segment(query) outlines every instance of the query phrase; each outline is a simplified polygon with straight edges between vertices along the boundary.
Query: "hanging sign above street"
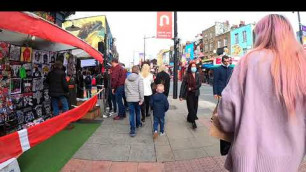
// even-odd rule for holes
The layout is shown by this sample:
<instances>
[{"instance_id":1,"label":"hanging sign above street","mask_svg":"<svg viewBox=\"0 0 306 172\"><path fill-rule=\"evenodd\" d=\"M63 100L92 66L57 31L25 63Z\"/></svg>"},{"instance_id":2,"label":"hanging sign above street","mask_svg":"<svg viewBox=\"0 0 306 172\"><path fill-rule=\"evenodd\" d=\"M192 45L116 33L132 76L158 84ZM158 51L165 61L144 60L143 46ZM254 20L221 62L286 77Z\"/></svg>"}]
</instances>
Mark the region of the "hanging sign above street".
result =
<instances>
[{"instance_id":1,"label":"hanging sign above street","mask_svg":"<svg viewBox=\"0 0 306 172\"><path fill-rule=\"evenodd\" d=\"M157 34L156 38L165 39L172 39L172 12L157 12Z\"/></svg>"}]
</instances>

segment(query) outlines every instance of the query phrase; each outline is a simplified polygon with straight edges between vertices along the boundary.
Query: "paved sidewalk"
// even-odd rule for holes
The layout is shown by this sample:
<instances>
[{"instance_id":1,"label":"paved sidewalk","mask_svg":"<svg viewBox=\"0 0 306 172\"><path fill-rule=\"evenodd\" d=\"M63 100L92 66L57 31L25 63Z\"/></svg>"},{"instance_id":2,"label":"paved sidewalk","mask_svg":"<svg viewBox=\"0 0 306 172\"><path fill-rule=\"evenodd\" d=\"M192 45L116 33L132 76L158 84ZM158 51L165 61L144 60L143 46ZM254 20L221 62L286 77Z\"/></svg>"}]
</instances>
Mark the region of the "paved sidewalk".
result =
<instances>
[{"instance_id":1,"label":"paved sidewalk","mask_svg":"<svg viewBox=\"0 0 306 172\"><path fill-rule=\"evenodd\" d=\"M154 172L163 171L187 172L188 171L207 171L211 172L228 171L223 168L225 157L221 157L219 152L219 141L209 135L210 116L215 106L215 102L211 97L211 87L205 85L201 91L201 97L199 103L198 118L197 122L198 128L195 130L192 129L191 124L186 122L187 111L186 102L172 99L169 95L170 110L166 113L165 136L159 136L154 142L152 136L152 122L151 118L146 118L146 124L141 128L137 130L137 135L133 138L129 136L129 127L128 112L126 119L119 121L115 121L111 118L105 119L97 130L79 150L75 154L62 170L63 172L78 171L129 171L133 172L150 171ZM306 165L305 163L300 166L300 171L306 171Z\"/></svg>"}]
</instances>

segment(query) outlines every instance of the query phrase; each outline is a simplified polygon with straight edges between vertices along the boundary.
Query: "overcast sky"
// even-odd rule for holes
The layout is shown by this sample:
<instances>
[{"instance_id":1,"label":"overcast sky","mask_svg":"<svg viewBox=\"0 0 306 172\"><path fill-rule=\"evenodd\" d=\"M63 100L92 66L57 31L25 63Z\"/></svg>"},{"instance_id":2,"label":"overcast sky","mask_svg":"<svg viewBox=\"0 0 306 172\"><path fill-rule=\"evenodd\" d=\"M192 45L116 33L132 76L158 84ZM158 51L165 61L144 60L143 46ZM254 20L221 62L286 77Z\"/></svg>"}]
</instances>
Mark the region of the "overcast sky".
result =
<instances>
[{"instance_id":1,"label":"overcast sky","mask_svg":"<svg viewBox=\"0 0 306 172\"><path fill-rule=\"evenodd\" d=\"M157 14L156 12L77 12L68 19L74 19L92 16L102 15L106 15L112 34L116 39L117 50L118 50L120 57L120 61L129 66L133 59L134 54L144 51L144 34L147 37L152 36L156 36ZM247 24L256 22L266 15L273 13L281 14L288 18L293 26L295 31L298 31L298 20L297 13L287 12L178 12L178 37L182 40L181 43L188 41L193 41L196 35L200 33L204 30L214 25L215 21L223 22L228 20L230 24L239 24L242 20ZM156 58L157 53L162 49L168 49L173 44L173 40L161 39L146 39L146 58ZM306 12L300 12L301 20L302 24L306 25Z\"/></svg>"}]
</instances>

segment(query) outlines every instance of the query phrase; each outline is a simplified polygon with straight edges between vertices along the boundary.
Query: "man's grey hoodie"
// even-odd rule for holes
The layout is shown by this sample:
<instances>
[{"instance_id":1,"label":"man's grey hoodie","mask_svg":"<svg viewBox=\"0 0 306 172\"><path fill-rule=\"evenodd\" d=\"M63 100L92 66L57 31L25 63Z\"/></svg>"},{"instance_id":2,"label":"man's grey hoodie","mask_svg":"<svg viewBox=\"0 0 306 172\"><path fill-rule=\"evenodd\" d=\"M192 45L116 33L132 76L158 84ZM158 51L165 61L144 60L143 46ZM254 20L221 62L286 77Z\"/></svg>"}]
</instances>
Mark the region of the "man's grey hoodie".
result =
<instances>
[{"instance_id":1,"label":"man's grey hoodie","mask_svg":"<svg viewBox=\"0 0 306 172\"><path fill-rule=\"evenodd\" d=\"M144 87L143 80L138 74L134 73L133 73L129 75L125 81L125 91L126 101L129 102L136 102L143 101L144 99Z\"/></svg>"}]
</instances>

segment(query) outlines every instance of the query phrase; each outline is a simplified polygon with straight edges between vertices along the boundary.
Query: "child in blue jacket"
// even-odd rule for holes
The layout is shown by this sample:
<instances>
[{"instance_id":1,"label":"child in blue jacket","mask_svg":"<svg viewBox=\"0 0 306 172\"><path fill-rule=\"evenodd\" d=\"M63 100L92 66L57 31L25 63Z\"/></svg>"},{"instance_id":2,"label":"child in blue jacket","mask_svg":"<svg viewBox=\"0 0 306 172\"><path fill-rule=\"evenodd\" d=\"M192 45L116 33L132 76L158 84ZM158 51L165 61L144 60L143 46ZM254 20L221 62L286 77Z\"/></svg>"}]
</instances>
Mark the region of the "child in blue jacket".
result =
<instances>
[{"instance_id":1,"label":"child in blue jacket","mask_svg":"<svg viewBox=\"0 0 306 172\"><path fill-rule=\"evenodd\" d=\"M154 123L153 125L154 131L153 139L156 139L158 135L158 125L160 125L160 134L161 136L164 135L164 131L165 113L168 111L169 107L169 103L166 96L163 94L164 90L164 85L162 84L158 84L156 89L156 93L152 96L151 97L150 101L150 105L153 109Z\"/></svg>"}]
</instances>

